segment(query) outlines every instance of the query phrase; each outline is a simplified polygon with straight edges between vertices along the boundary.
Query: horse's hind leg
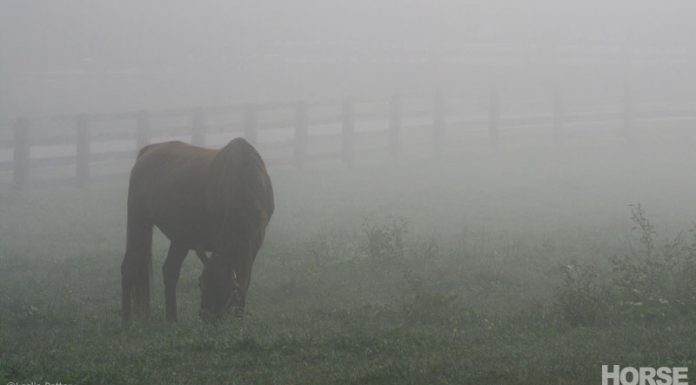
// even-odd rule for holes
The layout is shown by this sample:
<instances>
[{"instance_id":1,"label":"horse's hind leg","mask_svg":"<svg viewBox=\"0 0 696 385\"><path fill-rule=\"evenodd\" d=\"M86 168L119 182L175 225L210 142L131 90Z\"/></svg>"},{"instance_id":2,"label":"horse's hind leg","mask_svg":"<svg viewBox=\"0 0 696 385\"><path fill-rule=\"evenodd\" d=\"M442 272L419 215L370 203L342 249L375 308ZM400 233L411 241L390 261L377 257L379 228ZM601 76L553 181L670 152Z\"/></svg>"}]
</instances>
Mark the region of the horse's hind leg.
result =
<instances>
[{"instance_id":1,"label":"horse's hind leg","mask_svg":"<svg viewBox=\"0 0 696 385\"><path fill-rule=\"evenodd\" d=\"M132 254L127 252L121 265L121 273L122 295L121 312L122 324L125 326L131 322L132 316L133 279L132 266Z\"/></svg>"},{"instance_id":2,"label":"horse's hind leg","mask_svg":"<svg viewBox=\"0 0 696 385\"><path fill-rule=\"evenodd\" d=\"M173 322L177 320L176 289L182 263L188 253L188 249L173 242L171 242L165 262L163 266L163 274L165 290L165 301L166 317L167 321Z\"/></svg>"},{"instance_id":3,"label":"horse's hind leg","mask_svg":"<svg viewBox=\"0 0 696 385\"><path fill-rule=\"evenodd\" d=\"M129 324L131 321L131 302L132 290L130 282L130 278L126 272L124 267L125 265L125 259L121 266L122 284L122 294L121 313L122 323L124 326Z\"/></svg>"},{"instance_id":4,"label":"horse's hind leg","mask_svg":"<svg viewBox=\"0 0 696 385\"><path fill-rule=\"evenodd\" d=\"M133 221L129 214L127 229L127 244L125 256L121 265L122 281L122 320L123 324L128 324L131 320L131 316L133 312L138 316L149 318L150 312L149 306L150 298L149 280L151 272L151 249L153 225L148 222Z\"/></svg>"}]
</instances>

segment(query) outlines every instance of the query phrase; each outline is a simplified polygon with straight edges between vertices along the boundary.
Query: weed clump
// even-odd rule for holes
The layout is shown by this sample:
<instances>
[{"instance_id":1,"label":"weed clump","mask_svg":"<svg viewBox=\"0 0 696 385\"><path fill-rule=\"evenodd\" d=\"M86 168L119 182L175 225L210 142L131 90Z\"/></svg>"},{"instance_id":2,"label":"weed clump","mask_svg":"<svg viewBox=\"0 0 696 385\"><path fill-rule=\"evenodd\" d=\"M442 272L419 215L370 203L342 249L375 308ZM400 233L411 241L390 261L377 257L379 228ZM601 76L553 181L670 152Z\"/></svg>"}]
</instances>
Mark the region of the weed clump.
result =
<instances>
[{"instance_id":1,"label":"weed clump","mask_svg":"<svg viewBox=\"0 0 696 385\"><path fill-rule=\"evenodd\" d=\"M632 230L638 234L638 248L631 248L627 254L613 256L608 259L609 271L602 275L597 267L586 265L569 265L565 267L564 276L556 296L558 306L564 319L572 325L592 325L601 317L628 318L649 321L676 315L693 314L696 309L696 257L696 226L689 230L691 236L687 242L682 233L660 245L655 227L649 220L640 204L631 205Z\"/></svg>"},{"instance_id":2,"label":"weed clump","mask_svg":"<svg viewBox=\"0 0 696 385\"><path fill-rule=\"evenodd\" d=\"M565 265L563 271L563 280L557 294L557 302L563 318L573 326L581 326L594 324L597 320L603 303L603 291L598 282L598 274L596 268L589 265Z\"/></svg>"},{"instance_id":3,"label":"weed clump","mask_svg":"<svg viewBox=\"0 0 696 385\"><path fill-rule=\"evenodd\" d=\"M385 222L376 222L367 218L363 221L363 232L366 237L366 254L371 261L392 263L402 261L405 255L405 237L408 232L408 221L402 217L389 216Z\"/></svg>"}]
</instances>

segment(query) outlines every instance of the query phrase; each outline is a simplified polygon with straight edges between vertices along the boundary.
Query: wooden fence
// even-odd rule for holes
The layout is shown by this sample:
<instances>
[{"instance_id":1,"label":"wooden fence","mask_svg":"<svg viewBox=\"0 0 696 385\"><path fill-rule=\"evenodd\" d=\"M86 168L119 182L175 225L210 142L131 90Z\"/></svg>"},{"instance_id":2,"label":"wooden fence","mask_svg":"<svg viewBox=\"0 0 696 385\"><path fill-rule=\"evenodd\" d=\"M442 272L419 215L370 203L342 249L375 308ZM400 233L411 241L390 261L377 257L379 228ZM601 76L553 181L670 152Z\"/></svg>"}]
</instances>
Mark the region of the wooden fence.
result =
<instances>
[{"instance_id":1,"label":"wooden fence","mask_svg":"<svg viewBox=\"0 0 696 385\"><path fill-rule=\"evenodd\" d=\"M231 134L242 135L253 144L288 149L290 156L278 158L265 156L270 165L284 164L302 168L310 161L318 158L309 156L310 139L318 135L331 136L340 142L340 150L322 157L334 157L352 165L356 158L356 137L365 133L356 131L357 126L368 120L379 127L376 131L386 136L386 145L382 150L396 159L403 151L403 134L405 129L430 130L433 154L441 153L448 144L448 133L455 127L478 127L488 131L488 143L493 148L499 148L504 128L527 125L548 127L549 142L558 144L563 141L569 124L588 122L616 124L622 136L631 141L635 136L634 127L639 119L696 119L696 109L636 107L631 88L627 83L621 100L610 110L576 113L569 113L561 87L551 87L547 112L528 115L504 116L501 94L493 88L487 101L487 114L477 118L456 116L451 113L453 105L464 102L439 91L429 99L422 99L416 107L405 108L403 95L394 95L381 101L366 101L347 98L330 102L312 103L303 101L274 103L252 103L226 106L177 110L143 111L109 114L88 114L17 119L12 130L12 138L4 143L6 149L12 148L12 160L0 161L0 169L11 170L13 183L19 189L27 185L33 170L49 166L66 165L74 167L73 178L77 186L85 187L92 178L92 167L95 162L113 159L133 159L138 149L151 142L154 133L153 120L170 117L187 120L184 130L178 129L179 136L186 135L193 144L206 145L214 127L231 139ZM67 140L64 135L33 135L35 124L49 121L74 126L74 136ZM272 128L290 130L292 136L288 139L259 143L259 131ZM32 157L32 149L38 146L67 146L74 150L52 156ZM135 130L113 129L95 139L93 132L95 125L104 122L116 122L121 127L135 127ZM94 151L93 145L99 142L103 143L111 141L124 141L132 144L104 151ZM236 124L210 124L211 119L222 114L237 115L240 119ZM336 134L311 133L312 127L334 125L340 129ZM357 107L378 103L382 107L366 112L359 112ZM335 108L335 113L321 115L314 112L328 106ZM407 119L420 118L422 122L418 124L408 124Z\"/></svg>"}]
</instances>

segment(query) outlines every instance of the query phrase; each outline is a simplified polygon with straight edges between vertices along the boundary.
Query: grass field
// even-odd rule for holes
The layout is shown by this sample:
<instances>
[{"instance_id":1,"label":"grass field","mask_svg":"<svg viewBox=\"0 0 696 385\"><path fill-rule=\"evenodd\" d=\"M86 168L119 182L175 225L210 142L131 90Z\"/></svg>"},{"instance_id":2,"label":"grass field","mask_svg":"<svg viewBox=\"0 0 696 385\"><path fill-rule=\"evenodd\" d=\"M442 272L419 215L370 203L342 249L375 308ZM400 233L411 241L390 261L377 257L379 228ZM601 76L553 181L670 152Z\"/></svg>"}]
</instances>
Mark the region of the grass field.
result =
<instances>
[{"instance_id":1,"label":"grass field","mask_svg":"<svg viewBox=\"0 0 696 385\"><path fill-rule=\"evenodd\" d=\"M192 256L186 260L179 287L179 324L165 323L160 269L168 242L156 235L152 321L120 328L120 265L125 243L125 179L99 183L86 190L61 187L16 192L3 187L0 198L0 383L140 384L601 384L601 364L696 367L696 240L689 231L696 216L696 184L693 179L694 153L689 145L672 143L654 147L636 145L583 146L450 154L439 159L405 159L394 163L365 158L350 169L338 164L317 164L302 172L286 168L271 169L278 207L255 267L245 317L231 318L214 327L197 320L199 261Z\"/></svg>"}]
</instances>

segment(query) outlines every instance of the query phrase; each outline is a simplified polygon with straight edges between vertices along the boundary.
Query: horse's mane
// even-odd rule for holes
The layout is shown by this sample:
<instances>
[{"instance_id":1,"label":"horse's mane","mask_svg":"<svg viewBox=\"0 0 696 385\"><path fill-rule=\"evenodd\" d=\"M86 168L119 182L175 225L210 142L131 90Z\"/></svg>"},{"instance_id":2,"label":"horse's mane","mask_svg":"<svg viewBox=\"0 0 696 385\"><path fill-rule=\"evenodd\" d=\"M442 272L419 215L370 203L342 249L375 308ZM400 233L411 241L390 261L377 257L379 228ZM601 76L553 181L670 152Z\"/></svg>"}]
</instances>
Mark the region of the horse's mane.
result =
<instances>
[{"instance_id":1,"label":"horse's mane","mask_svg":"<svg viewBox=\"0 0 696 385\"><path fill-rule=\"evenodd\" d=\"M233 229L241 236L259 245L263 240L265 227L274 211L273 193L264 162L258 153L245 139L238 138L231 141L214 156L210 164L206 190L207 208L214 223L218 224L222 228ZM249 230L253 233L239 233Z\"/></svg>"}]
</instances>

